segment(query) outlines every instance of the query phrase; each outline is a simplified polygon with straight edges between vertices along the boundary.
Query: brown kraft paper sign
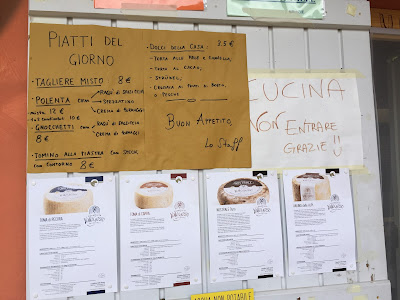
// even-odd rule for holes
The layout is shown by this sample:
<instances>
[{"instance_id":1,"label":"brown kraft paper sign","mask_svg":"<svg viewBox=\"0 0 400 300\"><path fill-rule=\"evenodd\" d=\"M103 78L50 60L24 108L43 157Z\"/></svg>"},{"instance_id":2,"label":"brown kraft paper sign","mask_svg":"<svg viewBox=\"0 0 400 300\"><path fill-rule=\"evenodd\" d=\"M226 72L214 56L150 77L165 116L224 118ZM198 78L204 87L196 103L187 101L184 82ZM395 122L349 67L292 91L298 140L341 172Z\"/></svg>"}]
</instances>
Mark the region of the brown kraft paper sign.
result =
<instances>
[{"instance_id":1,"label":"brown kraft paper sign","mask_svg":"<svg viewBox=\"0 0 400 300\"><path fill-rule=\"evenodd\" d=\"M194 169L251 166L249 108L248 97L245 35L221 33L153 31L95 26L82 26L43 24L31 24L28 105L28 173L63 172L97 172L172 169Z\"/></svg>"}]
</instances>

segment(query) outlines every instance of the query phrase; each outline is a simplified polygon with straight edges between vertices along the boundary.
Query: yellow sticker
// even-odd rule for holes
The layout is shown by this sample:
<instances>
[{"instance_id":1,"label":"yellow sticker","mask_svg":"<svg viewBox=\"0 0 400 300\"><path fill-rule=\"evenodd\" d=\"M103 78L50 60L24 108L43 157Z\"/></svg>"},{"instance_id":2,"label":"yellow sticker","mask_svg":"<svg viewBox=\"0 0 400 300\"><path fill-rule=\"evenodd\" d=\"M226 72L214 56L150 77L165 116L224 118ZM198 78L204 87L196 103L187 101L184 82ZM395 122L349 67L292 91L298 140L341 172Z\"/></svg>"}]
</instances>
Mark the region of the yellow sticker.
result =
<instances>
[{"instance_id":1,"label":"yellow sticker","mask_svg":"<svg viewBox=\"0 0 400 300\"><path fill-rule=\"evenodd\" d=\"M244 289L242 290L236 290L232 291L220 292L204 294L193 295L191 296L191 300L254 300L254 293L253 289Z\"/></svg>"}]
</instances>

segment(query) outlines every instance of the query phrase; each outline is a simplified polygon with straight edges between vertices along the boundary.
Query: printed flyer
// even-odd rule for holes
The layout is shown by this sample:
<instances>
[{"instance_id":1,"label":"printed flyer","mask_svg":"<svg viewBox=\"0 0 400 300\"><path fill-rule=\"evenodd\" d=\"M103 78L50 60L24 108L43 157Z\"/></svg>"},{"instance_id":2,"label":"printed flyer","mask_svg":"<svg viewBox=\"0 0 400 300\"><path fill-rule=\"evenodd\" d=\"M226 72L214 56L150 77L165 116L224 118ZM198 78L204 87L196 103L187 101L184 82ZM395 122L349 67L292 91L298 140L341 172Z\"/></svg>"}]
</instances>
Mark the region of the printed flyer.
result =
<instances>
[{"instance_id":1,"label":"printed flyer","mask_svg":"<svg viewBox=\"0 0 400 300\"><path fill-rule=\"evenodd\" d=\"M111 175L104 176L39 179L29 179L28 184L28 215L29 291L30 299L46 299L106 293L117 291L117 271L115 178Z\"/></svg>"},{"instance_id":2,"label":"printed flyer","mask_svg":"<svg viewBox=\"0 0 400 300\"><path fill-rule=\"evenodd\" d=\"M308 274L356 270L355 228L354 223L353 206L349 173L348 169L316 169L312 170L300 170L284 171L284 184L288 239L289 265L289 276Z\"/></svg>"},{"instance_id":3,"label":"printed flyer","mask_svg":"<svg viewBox=\"0 0 400 300\"><path fill-rule=\"evenodd\" d=\"M283 276L283 250L278 182L276 172L267 171L225 172L207 174L207 194L209 229L210 261L210 274L211 282L222 282Z\"/></svg>"},{"instance_id":4,"label":"printed flyer","mask_svg":"<svg viewBox=\"0 0 400 300\"><path fill-rule=\"evenodd\" d=\"M120 222L121 244L120 253L121 291L171 287L185 285L201 284L201 257L198 182L197 172L178 174L163 174L122 176L120 183Z\"/></svg>"}]
</instances>

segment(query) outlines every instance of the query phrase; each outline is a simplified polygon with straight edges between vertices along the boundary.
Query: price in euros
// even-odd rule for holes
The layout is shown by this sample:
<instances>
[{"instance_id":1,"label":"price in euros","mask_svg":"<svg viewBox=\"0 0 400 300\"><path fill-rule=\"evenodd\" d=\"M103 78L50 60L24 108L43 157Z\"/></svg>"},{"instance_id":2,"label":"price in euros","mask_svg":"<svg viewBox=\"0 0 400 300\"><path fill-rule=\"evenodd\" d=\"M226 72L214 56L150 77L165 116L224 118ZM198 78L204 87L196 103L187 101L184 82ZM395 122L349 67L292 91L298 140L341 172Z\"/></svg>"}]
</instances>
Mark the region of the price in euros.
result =
<instances>
[{"instance_id":1,"label":"price in euros","mask_svg":"<svg viewBox=\"0 0 400 300\"><path fill-rule=\"evenodd\" d=\"M61 114L65 113L64 112L64 108L60 108L58 111L56 108L50 108L50 114L57 114L59 112Z\"/></svg>"},{"instance_id":2,"label":"price in euros","mask_svg":"<svg viewBox=\"0 0 400 300\"><path fill-rule=\"evenodd\" d=\"M44 136L40 135L37 135L36 139L36 143L40 143L44 141L44 142L48 142L49 141L49 137L48 135Z\"/></svg>"},{"instance_id":3,"label":"price in euros","mask_svg":"<svg viewBox=\"0 0 400 300\"><path fill-rule=\"evenodd\" d=\"M87 163L87 162L88 161L85 160L81 161L81 164L80 169L85 169L90 168L90 169L94 168L94 162Z\"/></svg>"},{"instance_id":4,"label":"price in euros","mask_svg":"<svg viewBox=\"0 0 400 300\"><path fill-rule=\"evenodd\" d=\"M226 41L224 41L218 40L218 45L219 47L223 47L227 46L234 47L234 42L233 40L229 41L224 40Z\"/></svg>"},{"instance_id":5,"label":"price in euros","mask_svg":"<svg viewBox=\"0 0 400 300\"><path fill-rule=\"evenodd\" d=\"M131 82L131 77L125 77L124 79L124 76L119 76L118 79L118 84L122 84L125 83L130 84Z\"/></svg>"}]
</instances>

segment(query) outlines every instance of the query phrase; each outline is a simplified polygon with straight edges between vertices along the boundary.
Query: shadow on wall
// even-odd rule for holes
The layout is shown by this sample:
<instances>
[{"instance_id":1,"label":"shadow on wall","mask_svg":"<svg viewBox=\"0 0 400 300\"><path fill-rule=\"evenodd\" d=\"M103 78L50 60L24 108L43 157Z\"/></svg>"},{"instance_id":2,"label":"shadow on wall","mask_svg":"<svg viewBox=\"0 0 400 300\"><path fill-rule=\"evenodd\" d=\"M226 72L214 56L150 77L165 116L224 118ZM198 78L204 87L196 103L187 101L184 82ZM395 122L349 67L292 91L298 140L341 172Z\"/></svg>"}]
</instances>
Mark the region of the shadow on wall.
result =
<instances>
[{"instance_id":1,"label":"shadow on wall","mask_svg":"<svg viewBox=\"0 0 400 300\"><path fill-rule=\"evenodd\" d=\"M0 3L0 35L2 34L6 26L14 16L19 6L27 2L23 0L1 0ZM21 22L25 22L25 20L21 20Z\"/></svg>"}]
</instances>

